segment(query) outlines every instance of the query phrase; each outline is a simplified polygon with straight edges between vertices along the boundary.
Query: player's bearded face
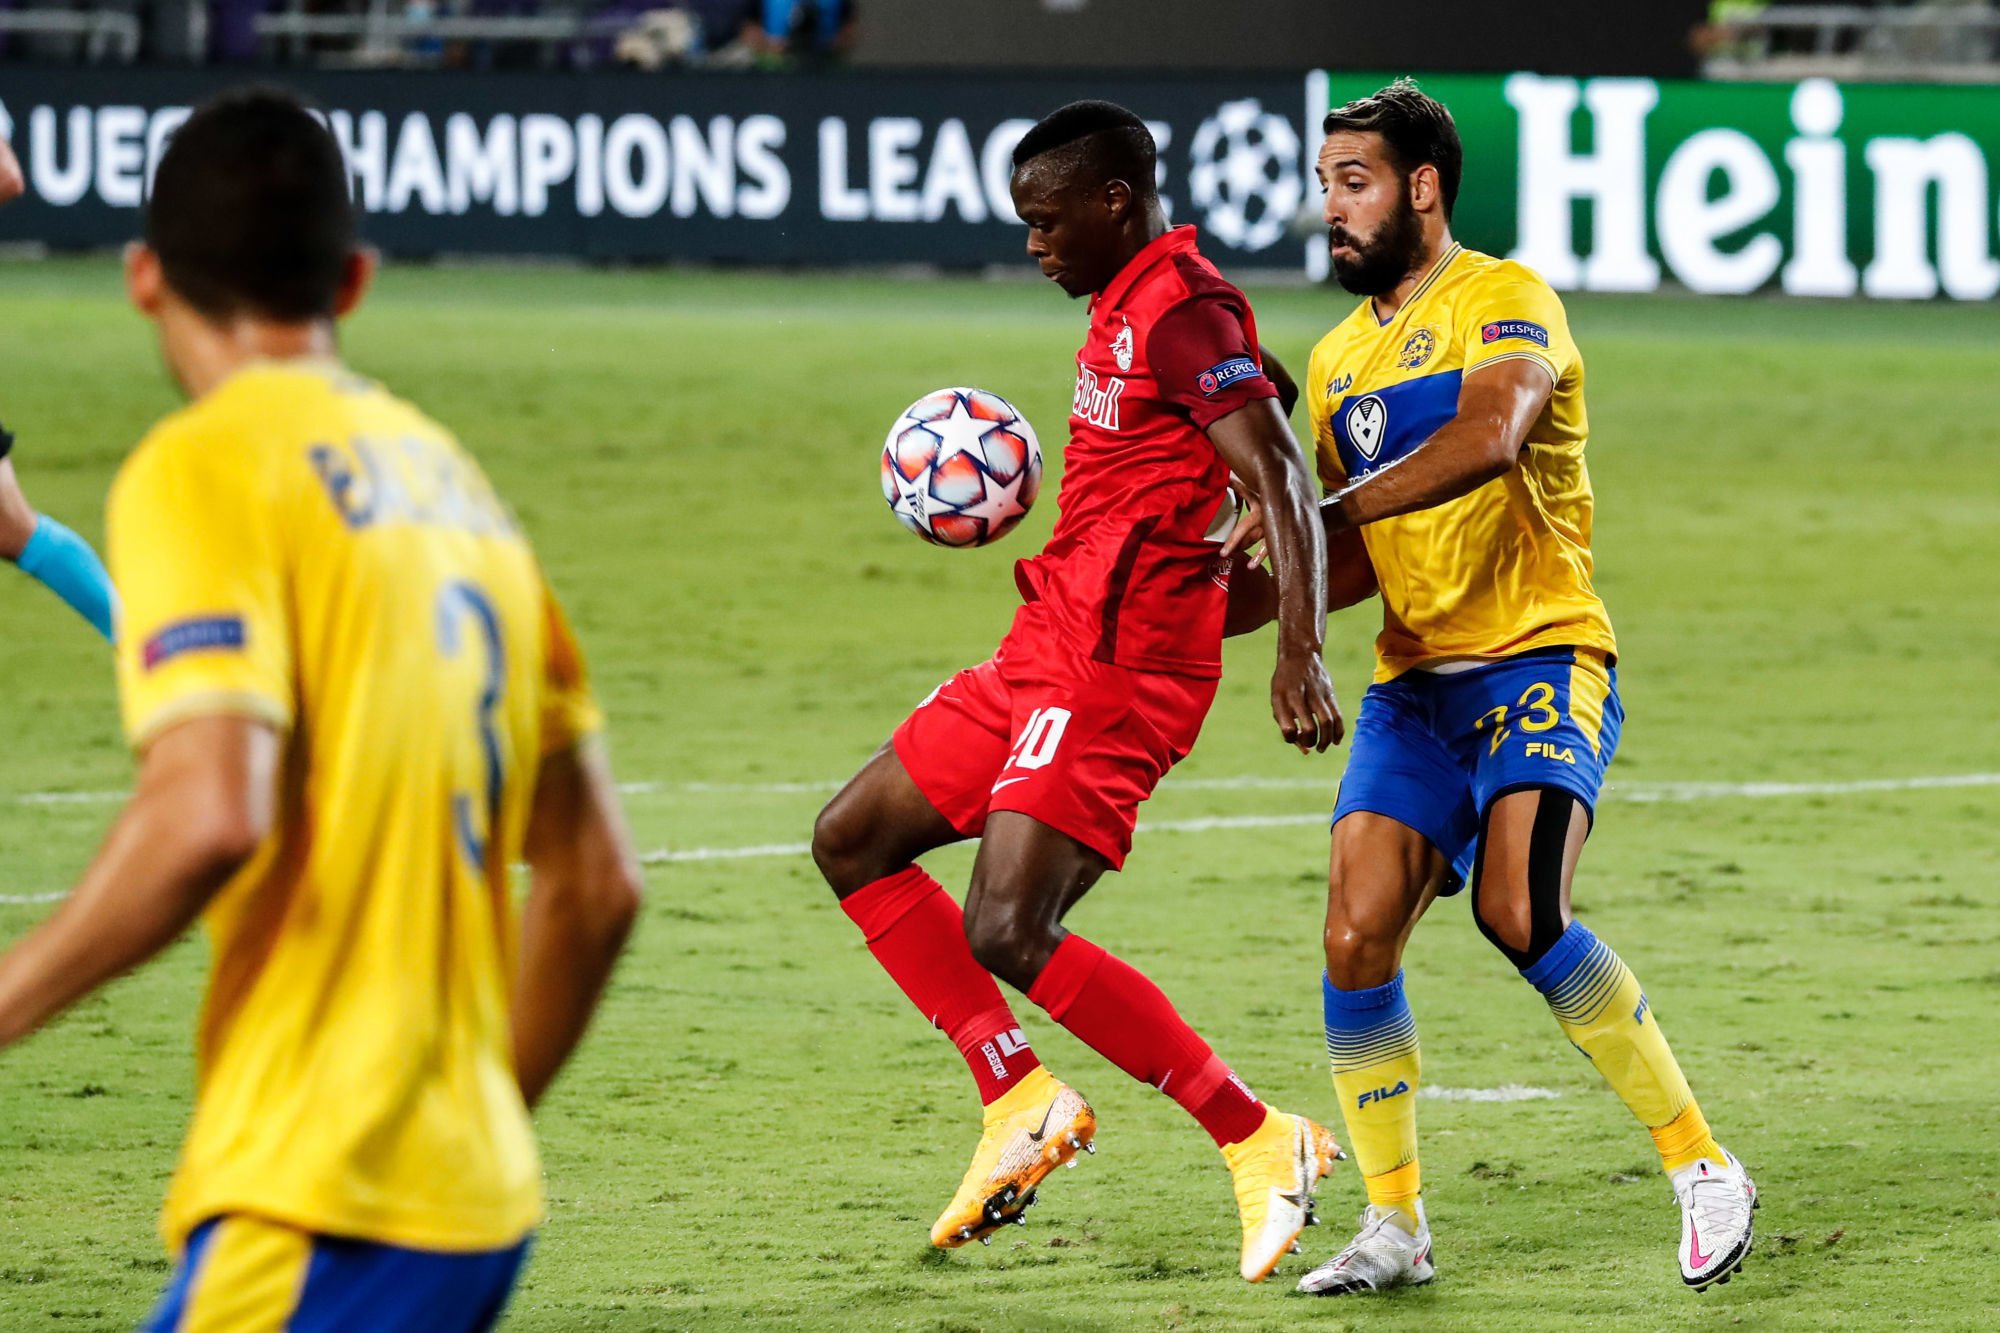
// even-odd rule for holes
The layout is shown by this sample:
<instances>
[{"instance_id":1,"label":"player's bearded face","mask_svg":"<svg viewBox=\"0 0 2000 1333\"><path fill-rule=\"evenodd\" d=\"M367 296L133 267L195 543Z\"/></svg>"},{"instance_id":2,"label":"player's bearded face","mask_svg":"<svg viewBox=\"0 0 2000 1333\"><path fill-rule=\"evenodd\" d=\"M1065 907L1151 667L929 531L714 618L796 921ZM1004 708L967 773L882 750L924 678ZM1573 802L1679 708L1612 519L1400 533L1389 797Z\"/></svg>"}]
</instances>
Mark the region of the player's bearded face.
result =
<instances>
[{"instance_id":1,"label":"player's bearded face","mask_svg":"<svg viewBox=\"0 0 2000 1333\"><path fill-rule=\"evenodd\" d=\"M1334 275L1344 289L1356 295L1375 296L1389 292L1414 269L1422 254L1423 240L1422 223L1414 207L1408 177L1401 178L1395 202L1370 234L1364 236L1338 223L1329 226L1329 247L1346 247L1350 253L1342 254L1337 248L1330 258Z\"/></svg>"}]
</instances>

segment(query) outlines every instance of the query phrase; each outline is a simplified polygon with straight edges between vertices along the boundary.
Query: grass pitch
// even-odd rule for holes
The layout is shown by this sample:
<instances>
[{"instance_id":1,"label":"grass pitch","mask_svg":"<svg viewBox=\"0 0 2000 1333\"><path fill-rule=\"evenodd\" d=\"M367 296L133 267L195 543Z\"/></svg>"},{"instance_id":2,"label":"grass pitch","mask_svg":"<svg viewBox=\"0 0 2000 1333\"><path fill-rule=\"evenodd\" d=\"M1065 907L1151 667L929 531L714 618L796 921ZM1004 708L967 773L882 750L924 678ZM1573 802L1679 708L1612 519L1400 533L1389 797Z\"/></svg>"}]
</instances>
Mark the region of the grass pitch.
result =
<instances>
[{"instance_id":1,"label":"grass pitch","mask_svg":"<svg viewBox=\"0 0 2000 1333\"><path fill-rule=\"evenodd\" d=\"M1527 1101L1425 1100L1420 1115L1440 1280L1384 1303L1314 1302L1288 1292L1297 1273L1344 1241L1361 1195L1350 1166L1327 1185L1308 1253L1259 1289L1235 1277L1236 1223L1221 1159L1175 1106L1108 1067L1023 1003L1022 1018L1047 1062L1095 1101L1102 1153L1051 1181L1028 1227L971 1252L932 1253L924 1238L974 1142L978 1108L957 1055L906 1006L797 852L819 801L943 675L988 653L1013 606L1009 564L1047 535L1053 503L993 551L926 549L892 522L876 491L875 446L895 409L937 384L975 382L1011 396L1058 446L1084 312L1040 285L534 270L391 271L348 337L350 358L456 427L519 508L578 623L603 696L639 842L655 856L644 923L593 1036L541 1114L552 1207L508 1326L520 1330L827 1329L1992 1327L2000 1323L2000 1171L1990 1132L2000 1068L1983 1034L2000 994L2000 756L2000 463L1991 423L2000 310L1577 298L1570 313L1589 364L1601 582L1621 637L1629 725L1576 893L1580 912L1638 972L1713 1122L1765 1191L1756 1251L1736 1283L1699 1297L1681 1290L1672 1256L1678 1219L1646 1138L1452 901L1418 931L1407 968L1433 1088L1543 1088ZM1238 642L1201 747L1151 805L1128 872L1103 882L1072 924L1149 972L1262 1094L1339 1126L1321 1054L1317 962L1328 810L1341 761L1284 750L1265 715L1270 638ZM0 1328L126 1329L147 1309L168 1271L151 1224L190 1104L192 1018L205 952L193 938L0 1060ZM0 938L22 934L84 863L128 776L103 648L52 599L0 577ZM31 495L95 539L105 486L121 454L172 401L143 324L123 309L109 263L0 265L0 400ZM1295 369L1347 298L1292 290L1257 295L1265 338ZM1328 657L1350 711L1365 681L1373 605L1336 617ZM930 862L949 885L970 867L962 849Z\"/></svg>"}]
</instances>

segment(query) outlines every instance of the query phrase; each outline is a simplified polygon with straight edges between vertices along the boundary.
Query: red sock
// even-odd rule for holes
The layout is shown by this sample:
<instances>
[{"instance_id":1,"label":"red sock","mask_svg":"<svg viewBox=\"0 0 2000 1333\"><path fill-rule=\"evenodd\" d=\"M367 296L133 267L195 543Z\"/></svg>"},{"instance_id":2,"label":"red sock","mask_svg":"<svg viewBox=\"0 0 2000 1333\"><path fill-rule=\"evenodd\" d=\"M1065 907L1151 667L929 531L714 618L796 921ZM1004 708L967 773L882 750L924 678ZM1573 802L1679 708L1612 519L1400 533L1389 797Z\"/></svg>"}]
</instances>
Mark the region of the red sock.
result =
<instances>
[{"instance_id":1,"label":"red sock","mask_svg":"<svg viewBox=\"0 0 2000 1333\"><path fill-rule=\"evenodd\" d=\"M842 901L841 907L862 931L872 954L926 1018L951 1037L977 1081L982 1104L992 1103L1040 1064L991 976L977 964L969 950L960 906L922 868L912 867L865 886Z\"/></svg>"},{"instance_id":2,"label":"red sock","mask_svg":"<svg viewBox=\"0 0 2000 1333\"><path fill-rule=\"evenodd\" d=\"M1153 1085L1188 1110L1219 1145L1238 1142L1260 1128L1266 1115L1262 1104L1175 1010L1165 995L1140 972L1073 933L1063 940L1029 991L1029 997L1067 1030L1134 1078Z\"/></svg>"}]
</instances>

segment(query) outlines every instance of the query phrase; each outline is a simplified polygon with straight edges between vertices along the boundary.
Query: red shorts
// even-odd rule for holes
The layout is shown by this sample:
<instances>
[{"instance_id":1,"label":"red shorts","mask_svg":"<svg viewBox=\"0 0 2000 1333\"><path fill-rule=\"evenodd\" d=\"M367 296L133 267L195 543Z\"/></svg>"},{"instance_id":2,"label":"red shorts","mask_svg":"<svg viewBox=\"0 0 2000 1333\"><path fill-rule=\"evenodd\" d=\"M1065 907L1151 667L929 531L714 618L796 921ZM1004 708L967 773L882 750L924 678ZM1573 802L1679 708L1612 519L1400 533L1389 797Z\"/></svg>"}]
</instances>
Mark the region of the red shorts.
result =
<instances>
[{"instance_id":1,"label":"red shorts","mask_svg":"<svg viewBox=\"0 0 2000 1333\"><path fill-rule=\"evenodd\" d=\"M1191 751L1219 683L1213 679L1136 671L1091 659L1058 635L1038 604L1027 604L991 660L959 672L933 692L893 734L895 753L922 793L953 827L970 838L982 834L989 813L1002 809L1026 814L1099 853L1117 869L1129 851L1138 810L1170 768Z\"/></svg>"}]
</instances>

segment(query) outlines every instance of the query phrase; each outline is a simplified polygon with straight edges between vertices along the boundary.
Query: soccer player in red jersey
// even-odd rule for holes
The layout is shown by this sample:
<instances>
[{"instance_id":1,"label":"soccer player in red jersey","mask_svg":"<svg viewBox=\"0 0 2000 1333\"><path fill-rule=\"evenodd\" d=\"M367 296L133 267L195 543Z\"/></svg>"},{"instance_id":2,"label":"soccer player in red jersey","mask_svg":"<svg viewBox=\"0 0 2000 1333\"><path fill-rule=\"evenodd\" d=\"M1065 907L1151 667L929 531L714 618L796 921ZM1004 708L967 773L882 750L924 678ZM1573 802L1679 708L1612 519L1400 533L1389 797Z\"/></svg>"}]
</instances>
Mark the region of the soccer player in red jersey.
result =
<instances>
[{"instance_id":1,"label":"soccer player in red jersey","mask_svg":"<svg viewBox=\"0 0 2000 1333\"><path fill-rule=\"evenodd\" d=\"M1227 492L1232 470L1265 507L1278 594L1279 652L1271 690L1273 715L1287 743L1316 752L1339 740L1344 726L1321 658L1325 556L1311 475L1261 361L1249 302L1198 253L1192 227L1169 228L1155 190L1155 143L1141 119L1109 102L1076 102L1049 115L1023 138L1014 155L1013 199L1042 272L1072 296L1090 296L1090 332L1080 353L1058 523L1047 548L1015 569L1023 602L992 660L958 673L927 698L818 817L813 856L880 964L967 1060L985 1106L983 1137L961 1187L932 1230L933 1245L955 1247L1021 1218L1041 1179L1091 1144L1096 1120L1083 1097L1042 1068L993 978L1004 979L1096 1052L1185 1107L1220 1146L1232 1172L1243 1227L1241 1274L1252 1282L1269 1276L1311 1217L1312 1190L1340 1151L1323 1127L1265 1106L1140 972L1059 924L1097 878L1124 863L1139 805L1193 745L1218 683L1230 564L1218 556L1232 510ZM963 909L914 862L927 850L976 836L982 840Z\"/></svg>"}]
</instances>

